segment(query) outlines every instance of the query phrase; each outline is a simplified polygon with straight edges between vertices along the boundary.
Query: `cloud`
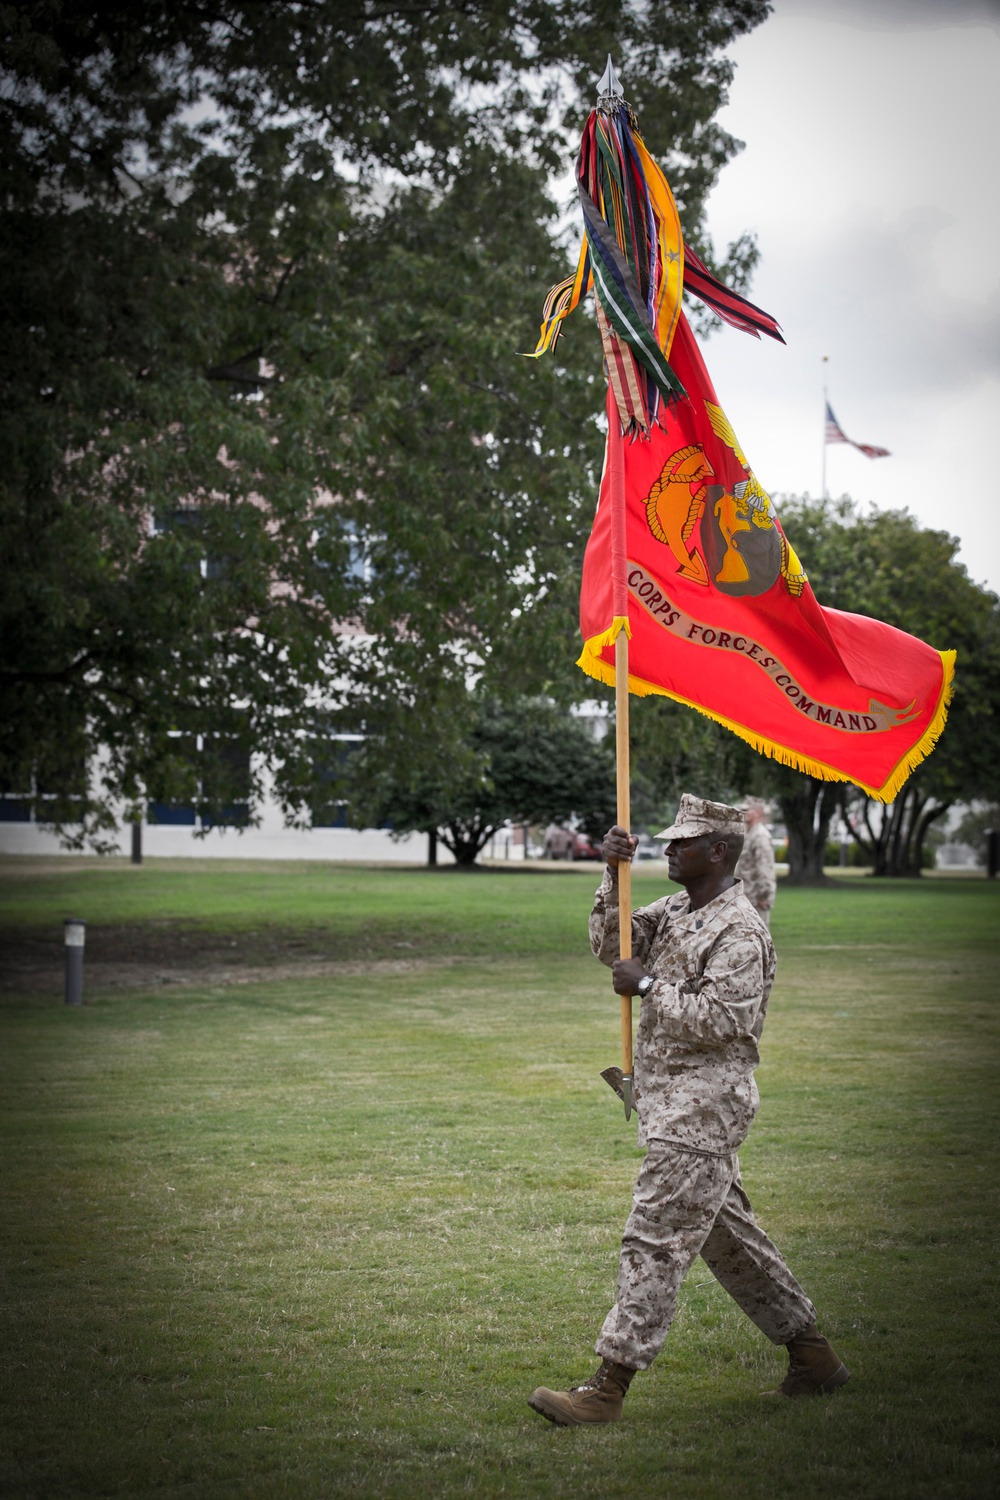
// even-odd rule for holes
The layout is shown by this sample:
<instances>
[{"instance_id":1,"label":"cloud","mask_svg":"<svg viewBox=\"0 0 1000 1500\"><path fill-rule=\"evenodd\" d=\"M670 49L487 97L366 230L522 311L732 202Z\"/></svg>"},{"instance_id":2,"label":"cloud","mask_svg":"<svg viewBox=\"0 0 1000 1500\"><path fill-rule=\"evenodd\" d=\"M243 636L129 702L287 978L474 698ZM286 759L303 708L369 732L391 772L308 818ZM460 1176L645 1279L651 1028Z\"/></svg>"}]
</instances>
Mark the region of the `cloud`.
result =
<instances>
[{"instance_id":1,"label":"cloud","mask_svg":"<svg viewBox=\"0 0 1000 1500\"><path fill-rule=\"evenodd\" d=\"M1000 285L995 282L989 297L973 296L963 284L960 256L944 272L934 253L937 242L954 224L953 216L935 205L917 205L889 219L873 220L862 208L840 218L836 234L806 233L781 243L775 253L768 255L755 283L754 296L779 317L790 344L821 333L832 352L853 353L863 387L960 393L1000 368Z\"/></svg>"},{"instance_id":2,"label":"cloud","mask_svg":"<svg viewBox=\"0 0 1000 1500\"><path fill-rule=\"evenodd\" d=\"M801 17L823 21L857 30L925 30L989 24L1000 27L1000 0L774 0L775 16Z\"/></svg>"},{"instance_id":3,"label":"cloud","mask_svg":"<svg viewBox=\"0 0 1000 1500\"><path fill-rule=\"evenodd\" d=\"M762 482L771 492L819 493L825 459L828 489L886 509L907 507L926 525L955 532L972 576L1000 590L1000 509L994 497L994 435L1000 421L1000 284L997 273L1000 207L985 169L1000 131L998 4L921 2L776 0L775 14L731 50L738 68L722 123L747 144L744 153L727 166L709 204L709 227L719 244L756 229L763 257L750 295L781 321L789 346L767 348L728 330L709 342L705 354L722 402ZM822 441L823 385L848 436L890 448L893 457L872 462L849 447L825 448Z\"/></svg>"}]
</instances>

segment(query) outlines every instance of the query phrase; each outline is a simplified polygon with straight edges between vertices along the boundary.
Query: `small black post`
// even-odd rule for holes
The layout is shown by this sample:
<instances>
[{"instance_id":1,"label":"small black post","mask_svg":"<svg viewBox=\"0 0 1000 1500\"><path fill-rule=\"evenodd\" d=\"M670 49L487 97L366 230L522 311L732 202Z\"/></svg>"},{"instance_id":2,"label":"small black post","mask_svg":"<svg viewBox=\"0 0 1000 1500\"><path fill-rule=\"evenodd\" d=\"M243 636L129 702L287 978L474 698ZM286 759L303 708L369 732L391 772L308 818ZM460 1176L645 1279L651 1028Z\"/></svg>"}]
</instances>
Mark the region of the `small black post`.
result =
<instances>
[{"instance_id":1,"label":"small black post","mask_svg":"<svg viewBox=\"0 0 1000 1500\"><path fill-rule=\"evenodd\" d=\"M987 877L991 879L996 878L1000 864L1000 829L990 829L986 831L987 849Z\"/></svg>"},{"instance_id":2,"label":"small black post","mask_svg":"<svg viewBox=\"0 0 1000 1500\"><path fill-rule=\"evenodd\" d=\"M86 921L78 918L64 919L65 969L65 1005L83 1005L83 970Z\"/></svg>"},{"instance_id":3,"label":"small black post","mask_svg":"<svg viewBox=\"0 0 1000 1500\"><path fill-rule=\"evenodd\" d=\"M142 824L141 819L136 819L131 826L131 864L136 865L141 865L143 861L142 846Z\"/></svg>"}]
</instances>

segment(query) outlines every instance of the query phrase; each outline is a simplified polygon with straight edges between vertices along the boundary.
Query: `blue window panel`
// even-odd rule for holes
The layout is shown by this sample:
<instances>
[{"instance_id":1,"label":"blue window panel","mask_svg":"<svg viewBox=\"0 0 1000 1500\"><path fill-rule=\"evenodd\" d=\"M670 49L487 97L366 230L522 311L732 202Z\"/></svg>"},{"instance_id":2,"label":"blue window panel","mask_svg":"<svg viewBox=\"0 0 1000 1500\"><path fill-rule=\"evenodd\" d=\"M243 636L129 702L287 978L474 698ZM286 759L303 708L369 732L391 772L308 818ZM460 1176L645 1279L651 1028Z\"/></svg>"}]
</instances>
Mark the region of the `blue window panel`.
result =
<instances>
[{"instance_id":1,"label":"blue window panel","mask_svg":"<svg viewBox=\"0 0 1000 1500\"><path fill-rule=\"evenodd\" d=\"M219 810L218 816L203 814L201 818L202 828L227 827L246 827L249 821L247 804L237 803L226 806Z\"/></svg>"},{"instance_id":2,"label":"blue window panel","mask_svg":"<svg viewBox=\"0 0 1000 1500\"><path fill-rule=\"evenodd\" d=\"M36 804L36 822L42 823L58 821L64 824L72 824L82 822L82 818L75 815L76 809L73 804L79 800L75 798L59 799L50 797Z\"/></svg>"},{"instance_id":3,"label":"blue window panel","mask_svg":"<svg viewBox=\"0 0 1000 1500\"><path fill-rule=\"evenodd\" d=\"M26 800L7 797L0 797L0 822L13 823L25 823L31 821L30 806Z\"/></svg>"},{"instance_id":4,"label":"blue window panel","mask_svg":"<svg viewBox=\"0 0 1000 1500\"><path fill-rule=\"evenodd\" d=\"M196 811L194 806L164 802L151 802L148 806L147 816L150 824L173 826L186 826L193 827L196 822Z\"/></svg>"}]
</instances>

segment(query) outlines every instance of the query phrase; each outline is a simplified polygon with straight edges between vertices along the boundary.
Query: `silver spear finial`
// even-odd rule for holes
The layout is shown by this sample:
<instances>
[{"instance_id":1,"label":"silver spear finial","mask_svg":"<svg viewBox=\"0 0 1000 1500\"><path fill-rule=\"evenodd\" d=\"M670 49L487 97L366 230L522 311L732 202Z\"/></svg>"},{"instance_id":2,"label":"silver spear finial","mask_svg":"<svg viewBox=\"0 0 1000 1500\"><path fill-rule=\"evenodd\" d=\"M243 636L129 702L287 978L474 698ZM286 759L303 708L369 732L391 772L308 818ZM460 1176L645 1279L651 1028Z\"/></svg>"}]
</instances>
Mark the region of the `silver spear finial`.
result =
<instances>
[{"instance_id":1,"label":"silver spear finial","mask_svg":"<svg viewBox=\"0 0 1000 1500\"><path fill-rule=\"evenodd\" d=\"M618 104L624 101L624 93L620 79L614 67L610 53L608 54L606 67L598 85L598 107L614 108Z\"/></svg>"}]
</instances>

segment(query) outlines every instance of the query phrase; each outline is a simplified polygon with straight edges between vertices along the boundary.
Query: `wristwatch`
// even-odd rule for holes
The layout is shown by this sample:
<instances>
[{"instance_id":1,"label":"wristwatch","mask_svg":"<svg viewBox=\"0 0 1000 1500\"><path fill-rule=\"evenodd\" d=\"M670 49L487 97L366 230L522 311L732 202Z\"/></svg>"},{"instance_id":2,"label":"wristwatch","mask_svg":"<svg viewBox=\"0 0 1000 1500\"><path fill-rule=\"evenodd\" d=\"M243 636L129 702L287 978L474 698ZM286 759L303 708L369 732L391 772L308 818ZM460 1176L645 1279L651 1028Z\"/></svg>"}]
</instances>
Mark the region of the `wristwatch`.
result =
<instances>
[{"instance_id":1,"label":"wristwatch","mask_svg":"<svg viewBox=\"0 0 1000 1500\"><path fill-rule=\"evenodd\" d=\"M644 975L639 981L636 988L636 993L640 999L644 999L645 997L656 982L655 977L648 975Z\"/></svg>"}]
</instances>

